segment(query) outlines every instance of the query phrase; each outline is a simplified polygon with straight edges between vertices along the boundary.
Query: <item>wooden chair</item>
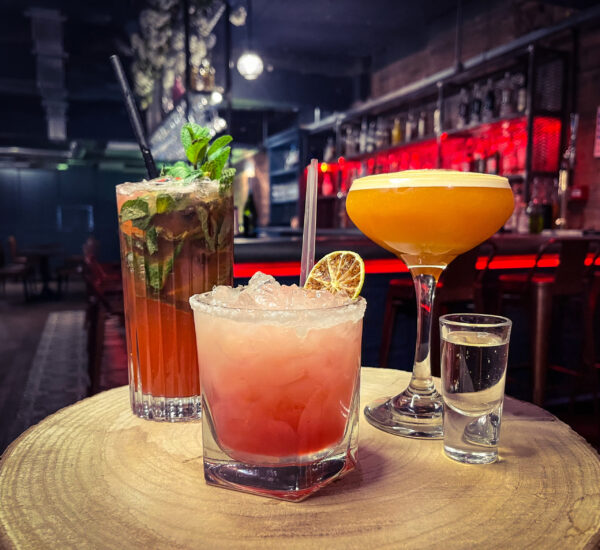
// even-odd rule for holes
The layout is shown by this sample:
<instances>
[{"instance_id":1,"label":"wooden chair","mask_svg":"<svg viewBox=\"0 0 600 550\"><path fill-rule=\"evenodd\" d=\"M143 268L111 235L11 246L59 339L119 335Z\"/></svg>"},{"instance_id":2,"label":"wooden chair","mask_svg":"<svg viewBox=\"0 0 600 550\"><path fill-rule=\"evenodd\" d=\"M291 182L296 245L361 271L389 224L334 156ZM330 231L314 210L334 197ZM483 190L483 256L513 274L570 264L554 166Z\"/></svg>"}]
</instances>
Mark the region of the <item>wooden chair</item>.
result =
<instances>
[{"instance_id":1,"label":"wooden chair","mask_svg":"<svg viewBox=\"0 0 600 550\"><path fill-rule=\"evenodd\" d=\"M0 285L2 289L2 295L6 296L6 290L5 285L7 280L21 281L23 286L23 290L25 301L29 300L32 294L31 285L32 268L27 262L23 263L5 263L4 249L0 244Z\"/></svg>"},{"instance_id":2,"label":"wooden chair","mask_svg":"<svg viewBox=\"0 0 600 550\"><path fill-rule=\"evenodd\" d=\"M552 311L557 298L567 299L578 296L587 297L588 288L586 260L590 251L595 250L600 245L600 240L592 238L552 238L539 248L533 267L527 273L517 274L502 274L498 279L498 290L500 310L508 303L520 305L528 312L531 328L532 401L539 406L544 405L548 367L565 373L565 368L559 365L548 365L548 356ZM559 253L559 265L549 273L545 267L548 255Z\"/></svg>"},{"instance_id":3,"label":"wooden chair","mask_svg":"<svg viewBox=\"0 0 600 550\"><path fill-rule=\"evenodd\" d=\"M600 410L599 399L600 377L600 358L598 355L600 349L597 344L600 339L600 266L596 265L600 260L600 249L592 261L589 268L587 284L588 286L588 298L585 305L585 323L584 346L583 369L582 376L580 376L581 383L586 384L592 391L594 416L596 420L597 434L598 439L600 440Z\"/></svg>"},{"instance_id":4,"label":"wooden chair","mask_svg":"<svg viewBox=\"0 0 600 550\"><path fill-rule=\"evenodd\" d=\"M432 324L431 347L431 359L432 373L438 376L440 371L439 362L439 331L438 322L439 316L448 312L459 305L463 307L470 307L481 313L484 309L484 292L487 275L487 269L495 253L495 246L490 242L486 242L478 247L459 256L449 264L443 273L437 286L434 304L435 310ZM389 354L391 349L394 324L397 315L400 311L414 318L416 310L415 288L411 278L390 280L385 305L379 365L384 368L388 368ZM477 261L482 254L485 258L485 264L482 270L477 270Z\"/></svg>"},{"instance_id":5,"label":"wooden chair","mask_svg":"<svg viewBox=\"0 0 600 550\"><path fill-rule=\"evenodd\" d=\"M88 368L90 381L90 396L99 390L100 385L101 367L104 347L105 325L107 317L116 315L123 324L124 318L123 293L120 268L120 264L113 263L107 264L99 263L96 257L97 246L84 246L84 255L83 278L86 283L87 295L86 325L87 333Z\"/></svg>"},{"instance_id":6,"label":"wooden chair","mask_svg":"<svg viewBox=\"0 0 600 550\"><path fill-rule=\"evenodd\" d=\"M69 256L64 259L64 264L56 269L57 287L57 292L60 297L63 293L63 291L67 294L69 282L72 277L82 277L83 274L84 258L81 254L80 256Z\"/></svg>"},{"instance_id":7,"label":"wooden chair","mask_svg":"<svg viewBox=\"0 0 600 550\"><path fill-rule=\"evenodd\" d=\"M9 254L10 264L28 264L29 262L27 257L23 255L19 254L16 238L11 234L7 239Z\"/></svg>"}]
</instances>

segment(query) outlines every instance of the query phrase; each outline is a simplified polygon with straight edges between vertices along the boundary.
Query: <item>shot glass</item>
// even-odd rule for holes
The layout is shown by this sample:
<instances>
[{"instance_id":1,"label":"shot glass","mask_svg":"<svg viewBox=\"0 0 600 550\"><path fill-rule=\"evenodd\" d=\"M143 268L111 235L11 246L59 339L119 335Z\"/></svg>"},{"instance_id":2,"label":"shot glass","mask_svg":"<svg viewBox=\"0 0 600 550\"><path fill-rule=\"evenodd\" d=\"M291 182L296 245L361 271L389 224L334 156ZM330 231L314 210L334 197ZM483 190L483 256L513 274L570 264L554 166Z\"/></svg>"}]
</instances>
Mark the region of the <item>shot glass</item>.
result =
<instances>
[{"instance_id":1,"label":"shot glass","mask_svg":"<svg viewBox=\"0 0 600 550\"><path fill-rule=\"evenodd\" d=\"M443 424L444 434L444 452L450 458L468 464L483 464L497 461L511 325L511 321L504 317L480 314L450 314L440 317L442 394L444 402Z\"/></svg>"},{"instance_id":2,"label":"shot glass","mask_svg":"<svg viewBox=\"0 0 600 550\"><path fill-rule=\"evenodd\" d=\"M207 293L190 298L194 315L202 389L203 459L205 478L208 484L291 501L299 501L353 469L356 464L358 432L361 335L365 303L363 298L340 306L322 308L316 303L310 308L273 310L215 305Z\"/></svg>"}]
</instances>

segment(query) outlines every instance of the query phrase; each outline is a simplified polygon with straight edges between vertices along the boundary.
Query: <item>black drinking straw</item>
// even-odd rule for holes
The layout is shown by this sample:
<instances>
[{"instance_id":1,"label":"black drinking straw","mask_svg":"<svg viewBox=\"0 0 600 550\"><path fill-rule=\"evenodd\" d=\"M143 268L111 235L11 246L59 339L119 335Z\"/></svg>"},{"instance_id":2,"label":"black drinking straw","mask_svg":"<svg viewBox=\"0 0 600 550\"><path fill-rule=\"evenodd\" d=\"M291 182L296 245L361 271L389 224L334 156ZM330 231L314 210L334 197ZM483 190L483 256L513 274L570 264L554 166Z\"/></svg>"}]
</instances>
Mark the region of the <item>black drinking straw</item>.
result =
<instances>
[{"instance_id":1,"label":"black drinking straw","mask_svg":"<svg viewBox=\"0 0 600 550\"><path fill-rule=\"evenodd\" d=\"M145 163L149 178L152 179L157 178L159 174L157 169L145 136L140 116L138 111L122 65L117 55L112 55L110 59L123 94L126 108L132 128L134 132Z\"/></svg>"}]
</instances>

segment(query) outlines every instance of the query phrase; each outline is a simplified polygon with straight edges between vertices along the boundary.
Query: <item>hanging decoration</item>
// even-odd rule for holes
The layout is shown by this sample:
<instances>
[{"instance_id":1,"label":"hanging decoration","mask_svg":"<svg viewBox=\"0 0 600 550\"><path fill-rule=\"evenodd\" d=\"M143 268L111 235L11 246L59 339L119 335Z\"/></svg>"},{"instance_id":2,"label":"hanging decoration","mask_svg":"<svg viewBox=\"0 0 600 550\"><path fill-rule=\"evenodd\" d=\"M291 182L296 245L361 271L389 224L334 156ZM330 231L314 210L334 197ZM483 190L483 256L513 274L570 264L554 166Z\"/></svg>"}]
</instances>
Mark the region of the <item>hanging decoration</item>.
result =
<instances>
[{"instance_id":1,"label":"hanging decoration","mask_svg":"<svg viewBox=\"0 0 600 550\"><path fill-rule=\"evenodd\" d=\"M131 42L134 58L132 66L134 90L139 100L141 108L146 111L147 124L150 130L155 129L183 98L186 91L185 75L186 71L186 43L182 2L178 0L148 0L148 7L141 12L139 18L139 31L131 35ZM190 92L199 92L202 96L201 102L204 107L216 105L222 100L223 89L215 84L215 70L211 61L211 50L215 47L216 37L213 30L225 10L225 2L220 0L189 0L189 28Z\"/></svg>"}]
</instances>

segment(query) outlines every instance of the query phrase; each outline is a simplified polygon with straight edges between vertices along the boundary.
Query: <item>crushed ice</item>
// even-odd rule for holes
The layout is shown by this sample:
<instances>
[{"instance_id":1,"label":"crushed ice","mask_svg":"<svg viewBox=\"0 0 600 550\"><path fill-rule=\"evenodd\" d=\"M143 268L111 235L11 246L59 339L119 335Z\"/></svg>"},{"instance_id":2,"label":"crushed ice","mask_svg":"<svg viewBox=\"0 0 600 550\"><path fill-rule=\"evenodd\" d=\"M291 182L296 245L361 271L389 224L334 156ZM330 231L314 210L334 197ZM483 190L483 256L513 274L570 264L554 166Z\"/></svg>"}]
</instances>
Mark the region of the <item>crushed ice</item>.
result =
<instances>
[{"instance_id":1,"label":"crushed ice","mask_svg":"<svg viewBox=\"0 0 600 550\"><path fill-rule=\"evenodd\" d=\"M274 277L257 271L246 285L237 287L217 286L211 292L204 295L204 303L217 306L266 310L287 310L322 309L345 305L352 301L348 298L339 294L335 295L325 291L318 291L301 288L294 284L290 286L279 284Z\"/></svg>"}]
</instances>

